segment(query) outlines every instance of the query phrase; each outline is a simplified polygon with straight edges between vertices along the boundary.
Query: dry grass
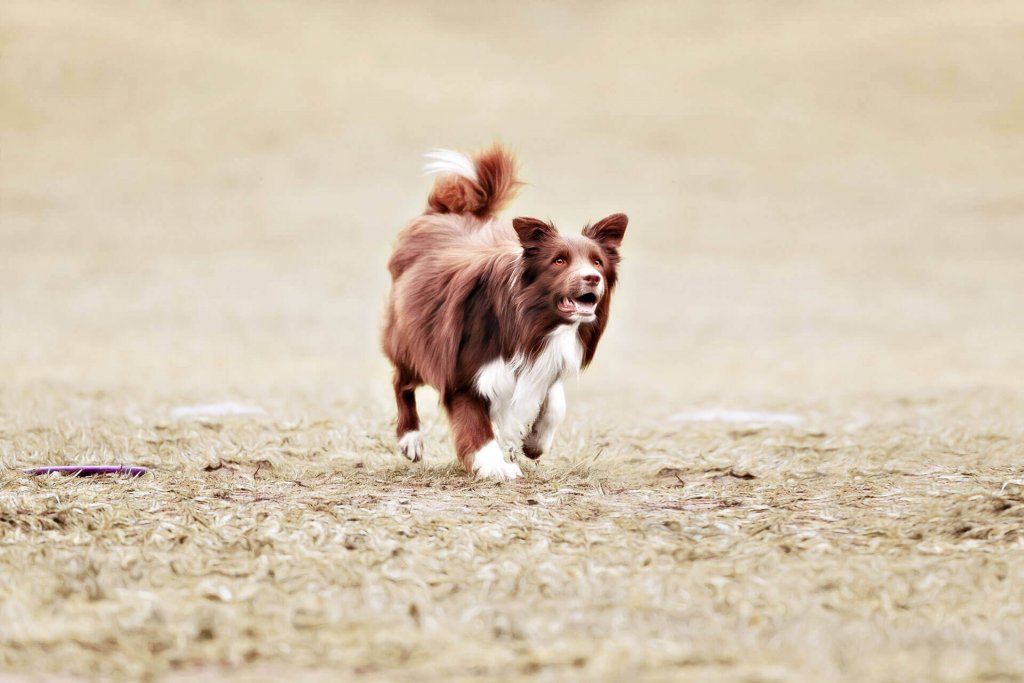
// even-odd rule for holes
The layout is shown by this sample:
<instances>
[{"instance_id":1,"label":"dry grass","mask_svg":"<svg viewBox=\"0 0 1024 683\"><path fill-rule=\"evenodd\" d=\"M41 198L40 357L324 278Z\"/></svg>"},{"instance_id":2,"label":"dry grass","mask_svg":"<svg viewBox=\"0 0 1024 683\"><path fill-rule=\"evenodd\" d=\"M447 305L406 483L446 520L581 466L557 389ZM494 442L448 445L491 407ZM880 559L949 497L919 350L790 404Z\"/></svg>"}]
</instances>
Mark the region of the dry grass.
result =
<instances>
[{"instance_id":1,"label":"dry grass","mask_svg":"<svg viewBox=\"0 0 1024 683\"><path fill-rule=\"evenodd\" d=\"M288 401L300 419L239 418L169 421L157 406L138 409L150 418L89 417L87 408L34 412L3 424L3 456L9 464L107 461L124 457L155 467L155 475L137 480L30 478L8 470L2 476L4 668L105 675L264 676L269 680L296 671L387 680L532 679L781 679L918 680L1011 679L1021 671L1024 588L1024 482L1021 465L1024 420L1000 414L981 429L961 417L960 406L987 402L985 396L961 396L941 407L926 401L868 408L857 425L823 412L805 427L668 426L647 416L608 424L575 421L557 454L513 486L474 482L437 458L421 469L402 465L380 439L388 424L370 412L339 419L316 402Z\"/></svg>"},{"instance_id":2,"label":"dry grass","mask_svg":"<svg viewBox=\"0 0 1024 683\"><path fill-rule=\"evenodd\" d=\"M170 680L533 680L962 681L1024 680L1024 205L1024 17L1017 3L942 2L846 6L829 3L518 5L490 14L462 7L377 8L309 3L7 3L0 19L0 250L0 679L159 678ZM594 367L570 393L570 417L552 452L511 486L472 481L456 470L430 392L422 392L432 447L422 468L394 455L387 369L375 345L388 239L426 196L416 154L439 144L473 146L497 134L519 146L531 186L516 209L571 226L619 209L632 216L617 310ZM110 462L150 465L142 479L26 477L22 466ZM672 416L710 409L780 411L801 417L797 424L683 422ZM174 408L226 400L262 408L255 416L175 417Z\"/></svg>"}]
</instances>

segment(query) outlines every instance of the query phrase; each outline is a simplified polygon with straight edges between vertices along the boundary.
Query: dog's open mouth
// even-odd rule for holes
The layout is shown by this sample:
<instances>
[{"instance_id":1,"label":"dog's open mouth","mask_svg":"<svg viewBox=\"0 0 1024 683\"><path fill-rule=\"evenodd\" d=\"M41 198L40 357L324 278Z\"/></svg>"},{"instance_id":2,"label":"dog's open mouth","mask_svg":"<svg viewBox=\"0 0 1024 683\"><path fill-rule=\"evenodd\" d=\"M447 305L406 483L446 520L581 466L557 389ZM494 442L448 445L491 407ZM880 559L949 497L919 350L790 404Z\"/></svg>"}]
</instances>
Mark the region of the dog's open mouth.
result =
<instances>
[{"instance_id":1,"label":"dog's open mouth","mask_svg":"<svg viewBox=\"0 0 1024 683\"><path fill-rule=\"evenodd\" d=\"M559 301L558 306L559 311L567 315L594 316L598 298L595 293L585 293L574 298L564 297Z\"/></svg>"}]
</instances>

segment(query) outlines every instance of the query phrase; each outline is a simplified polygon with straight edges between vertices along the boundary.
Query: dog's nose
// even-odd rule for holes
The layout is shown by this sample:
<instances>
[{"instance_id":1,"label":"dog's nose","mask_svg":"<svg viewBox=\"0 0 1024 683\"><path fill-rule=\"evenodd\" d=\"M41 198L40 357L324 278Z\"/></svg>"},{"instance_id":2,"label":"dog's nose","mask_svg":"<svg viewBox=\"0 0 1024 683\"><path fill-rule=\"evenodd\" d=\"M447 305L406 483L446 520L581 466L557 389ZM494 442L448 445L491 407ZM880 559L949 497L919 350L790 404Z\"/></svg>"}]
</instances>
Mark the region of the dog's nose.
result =
<instances>
[{"instance_id":1,"label":"dog's nose","mask_svg":"<svg viewBox=\"0 0 1024 683\"><path fill-rule=\"evenodd\" d=\"M601 276L596 273L588 273L583 275L582 279L585 284L592 287L595 287L599 285L601 281Z\"/></svg>"}]
</instances>

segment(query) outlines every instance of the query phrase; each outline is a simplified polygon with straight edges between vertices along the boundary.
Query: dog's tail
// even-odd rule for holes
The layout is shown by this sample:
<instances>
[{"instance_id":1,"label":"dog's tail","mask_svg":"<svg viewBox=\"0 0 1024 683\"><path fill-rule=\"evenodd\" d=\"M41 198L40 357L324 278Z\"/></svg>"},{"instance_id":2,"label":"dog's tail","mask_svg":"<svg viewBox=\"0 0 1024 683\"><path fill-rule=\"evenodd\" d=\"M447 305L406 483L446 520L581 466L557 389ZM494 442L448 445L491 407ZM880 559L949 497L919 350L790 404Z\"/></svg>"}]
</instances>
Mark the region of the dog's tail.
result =
<instances>
[{"instance_id":1,"label":"dog's tail","mask_svg":"<svg viewBox=\"0 0 1024 683\"><path fill-rule=\"evenodd\" d=\"M472 214L484 219L494 215L515 197L522 183L517 179L517 163L513 154L498 143L477 153L472 158L455 151L438 149L426 155L430 161L425 167L425 172L440 174L428 198L428 211L436 213Z\"/></svg>"}]
</instances>

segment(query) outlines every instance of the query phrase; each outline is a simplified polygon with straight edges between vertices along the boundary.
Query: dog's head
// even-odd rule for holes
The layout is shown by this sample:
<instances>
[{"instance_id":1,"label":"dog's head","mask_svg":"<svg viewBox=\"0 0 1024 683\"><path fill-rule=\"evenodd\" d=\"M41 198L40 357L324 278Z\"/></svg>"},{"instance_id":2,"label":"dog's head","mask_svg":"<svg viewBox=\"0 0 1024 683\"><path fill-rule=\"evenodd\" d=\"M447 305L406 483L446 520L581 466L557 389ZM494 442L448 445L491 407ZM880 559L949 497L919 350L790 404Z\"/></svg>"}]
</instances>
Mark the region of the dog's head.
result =
<instances>
[{"instance_id":1,"label":"dog's head","mask_svg":"<svg viewBox=\"0 0 1024 683\"><path fill-rule=\"evenodd\" d=\"M523 249L523 281L524 293L529 295L531 308L544 307L562 323L593 323L607 310L608 298L617 278L616 269L620 258L618 251L629 219L623 214L613 214L584 229L581 235L561 236L551 224L532 218L514 218L513 225Z\"/></svg>"}]
</instances>

